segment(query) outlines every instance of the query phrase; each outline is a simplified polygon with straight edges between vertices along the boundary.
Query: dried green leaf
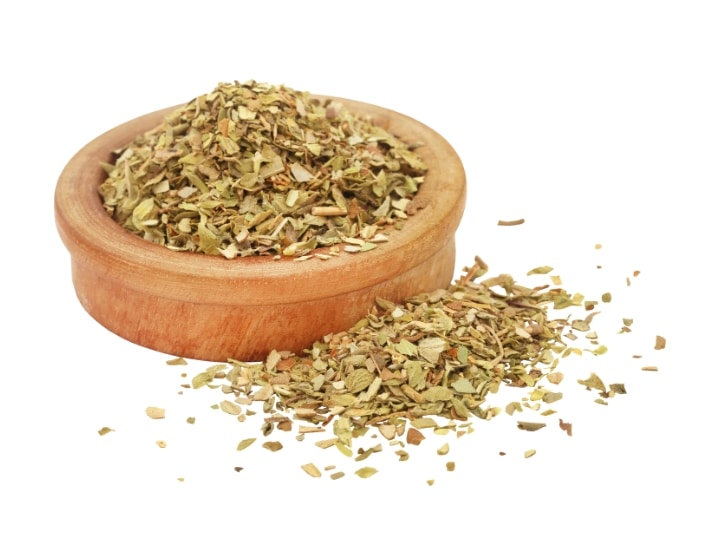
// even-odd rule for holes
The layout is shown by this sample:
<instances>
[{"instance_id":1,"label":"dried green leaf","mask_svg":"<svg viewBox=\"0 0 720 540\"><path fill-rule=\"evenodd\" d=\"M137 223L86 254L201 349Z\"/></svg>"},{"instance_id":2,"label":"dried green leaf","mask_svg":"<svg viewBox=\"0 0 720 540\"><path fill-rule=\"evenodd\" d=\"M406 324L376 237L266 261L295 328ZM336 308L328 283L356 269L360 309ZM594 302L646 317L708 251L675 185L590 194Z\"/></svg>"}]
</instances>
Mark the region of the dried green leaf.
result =
<instances>
[{"instance_id":1,"label":"dried green leaf","mask_svg":"<svg viewBox=\"0 0 720 540\"><path fill-rule=\"evenodd\" d=\"M187 361L183 358L178 357L170 360L166 360L166 364L172 366L183 365L187 365Z\"/></svg>"},{"instance_id":2,"label":"dried green leaf","mask_svg":"<svg viewBox=\"0 0 720 540\"><path fill-rule=\"evenodd\" d=\"M464 378L460 378L451 383L452 388L457 392L461 394L471 394L475 393L475 389L472 383L468 379Z\"/></svg>"},{"instance_id":3,"label":"dried green leaf","mask_svg":"<svg viewBox=\"0 0 720 540\"><path fill-rule=\"evenodd\" d=\"M319 478L322 474L320 470L312 463L308 463L301 466L302 470L304 471L310 476L314 478Z\"/></svg>"},{"instance_id":4,"label":"dried green leaf","mask_svg":"<svg viewBox=\"0 0 720 540\"><path fill-rule=\"evenodd\" d=\"M237 447L237 451L241 451L247 448L251 445L256 441L256 438L248 438L241 441L240 442Z\"/></svg>"},{"instance_id":5,"label":"dried green leaf","mask_svg":"<svg viewBox=\"0 0 720 540\"><path fill-rule=\"evenodd\" d=\"M533 432L543 428L547 425L545 423L531 422L517 421L517 427L521 430Z\"/></svg>"},{"instance_id":6,"label":"dried green leaf","mask_svg":"<svg viewBox=\"0 0 720 540\"><path fill-rule=\"evenodd\" d=\"M421 357L429 362L433 363L437 362L440 355L447 347L447 341L441 338L433 337L435 338L426 338L421 340L418 344L418 352ZM449 324L445 324L445 319L449 319L446 316L442 321L440 329L443 330L449 330L452 326L452 321L450 320ZM439 320L436 317L434 321ZM430 324L436 324L434 322Z\"/></svg>"},{"instance_id":7,"label":"dried green leaf","mask_svg":"<svg viewBox=\"0 0 720 540\"><path fill-rule=\"evenodd\" d=\"M548 273L553 271L554 268L550 266L541 266L532 269L526 273L528 276L538 274L548 274Z\"/></svg>"},{"instance_id":8,"label":"dried green leaf","mask_svg":"<svg viewBox=\"0 0 720 540\"><path fill-rule=\"evenodd\" d=\"M547 392L543 395L542 400L546 403L552 403L562 399L563 395L562 392Z\"/></svg>"},{"instance_id":9,"label":"dried green leaf","mask_svg":"<svg viewBox=\"0 0 720 540\"><path fill-rule=\"evenodd\" d=\"M423 417L414 419L410 422L413 427L419 430L419 429L434 428L438 426L437 422L433 418L429 417Z\"/></svg>"},{"instance_id":10,"label":"dried green leaf","mask_svg":"<svg viewBox=\"0 0 720 540\"><path fill-rule=\"evenodd\" d=\"M283 445L278 441L268 441L264 443L263 443L262 447L272 452L276 452L282 449Z\"/></svg>"},{"instance_id":11,"label":"dried green leaf","mask_svg":"<svg viewBox=\"0 0 720 540\"><path fill-rule=\"evenodd\" d=\"M606 392L606 386L596 373L592 373L587 379L583 380L578 379L578 383L584 385L588 389L596 389L602 392Z\"/></svg>"},{"instance_id":12,"label":"dried green leaf","mask_svg":"<svg viewBox=\"0 0 720 540\"><path fill-rule=\"evenodd\" d=\"M437 386L428 389L422 392L423 399L430 402L444 401L448 401L454 397L452 390L446 387Z\"/></svg>"},{"instance_id":13,"label":"dried green leaf","mask_svg":"<svg viewBox=\"0 0 720 540\"><path fill-rule=\"evenodd\" d=\"M242 413L242 409L237 404L227 400L225 400L220 403L220 409L224 412L231 415L238 415Z\"/></svg>"},{"instance_id":14,"label":"dried green leaf","mask_svg":"<svg viewBox=\"0 0 720 540\"><path fill-rule=\"evenodd\" d=\"M351 393L354 394L358 393L368 388L375 378L367 369L361 368L350 372L344 380L346 389Z\"/></svg>"},{"instance_id":15,"label":"dried green leaf","mask_svg":"<svg viewBox=\"0 0 720 540\"><path fill-rule=\"evenodd\" d=\"M361 478L368 478L372 476L378 472L376 468L370 467L363 467L354 472L356 473L355 474Z\"/></svg>"},{"instance_id":16,"label":"dried green leaf","mask_svg":"<svg viewBox=\"0 0 720 540\"><path fill-rule=\"evenodd\" d=\"M98 429L98 434L101 436L103 436L111 432L115 431L114 429L107 427L102 427L99 431Z\"/></svg>"},{"instance_id":17,"label":"dried green leaf","mask_svg":"<svg viewBox=\"0 0 720 540\"><path fill-rule=\"evenodd\" d=\"M408 356L417 356L417 346L402 338L395 346L395 350L399 353Z\"/></svg>"},{"instance_id":18,"label":"dried green leaf","mask_svg":"<svg viewBox=\"0 0 720 540\"><path fill-rule=\"evenodd\" d=\"M214 376L213 374L206 371L207 372L202 372L197 375L193 378L191 382L193 389L197 389L207 384L213 380Z\"/></svg>"}]
</instances>

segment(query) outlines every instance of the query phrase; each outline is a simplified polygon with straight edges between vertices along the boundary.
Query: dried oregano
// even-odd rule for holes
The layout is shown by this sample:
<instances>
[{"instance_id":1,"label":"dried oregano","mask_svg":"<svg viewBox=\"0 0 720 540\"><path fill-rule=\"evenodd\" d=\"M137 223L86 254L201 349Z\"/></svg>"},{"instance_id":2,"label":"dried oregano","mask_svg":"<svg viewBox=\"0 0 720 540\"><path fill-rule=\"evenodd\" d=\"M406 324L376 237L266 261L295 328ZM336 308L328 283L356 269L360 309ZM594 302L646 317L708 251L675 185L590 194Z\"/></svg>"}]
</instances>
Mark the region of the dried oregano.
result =
<instances>
[{"instance_id":1,"label":"dried oregano","mask_svg":"<svg viewBox=\"0 0 720 540\"><path fill-rule=\"evenodd\" d=\"M103 164L108 179L98 188L106 211L128 231L176 251L193 251L233 258L237 256L266 255L304 256L318 248L356 239L346 250L352 252L367 251L388 238L382 231L413 213L412 197L421 185L426 167L411 147L368 119L357 116L335 100L312 98L308 93L251 81L244 83L222 84L170 114L160 126L140 136L118 152L115 164Z\"/></svg>"},{"instance_id":2,"label":"dried oregano","mask_svg":"<svg viewBox=\"0 0 720 540\"><path fill-rule=\"evenodd\" d=\"M378 298L374 308L350 330L325 336L302 355L273 351L264 363L231 362L225 373L224 392L236 394L236 402L262 401L268 404L266 426L291 420L279 412L293 413L292 419L315 425L332 424L334 438L324 441L323 448L333 447L350 456L352 440L360 430L374 425L388 441L404 434L407 444L417 445L425 438L419 430L427 427L447 432L451 428L439 426L433 418L444 417L452 422L473 417L492 418L502 409L484 407L486 395L504 385L532 389L531 400L539 404L557 401L563 394L540 388L537 384L557 366L559 356L567 349L564 336L574 323L568 318L550 319L547 308L582 307L582 295L569 295L564 289L542 286L531 288L520 286L507 274L482 279L488 267L477 257L475 264L451 287L411 297L398 304ZM223 374L215 365L192 380L196 387ZM546 424L518 421L519 428L533 432Z\"/></svg>"}]
</instances>

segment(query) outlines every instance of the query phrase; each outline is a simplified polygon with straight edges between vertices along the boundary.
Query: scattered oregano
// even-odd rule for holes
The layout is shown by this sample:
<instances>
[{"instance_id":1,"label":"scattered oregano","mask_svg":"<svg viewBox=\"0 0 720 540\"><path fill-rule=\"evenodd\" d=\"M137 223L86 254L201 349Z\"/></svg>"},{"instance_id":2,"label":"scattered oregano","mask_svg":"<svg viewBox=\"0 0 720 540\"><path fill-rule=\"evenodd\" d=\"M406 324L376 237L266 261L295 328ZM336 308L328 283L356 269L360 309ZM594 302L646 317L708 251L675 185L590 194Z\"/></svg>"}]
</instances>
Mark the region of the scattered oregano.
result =
<instances>
[{"instance_id":1,"label":"scattered oregano","mask_svg":"<svg viewBox=\"0 0 720 540\"><path fill-rule=\"evenodd\" d=\"M563 394L545 390L537 383L553 371L561 355L573 349L566 346L564 334L570 335L577 320L548 318L548 308L582 307L583 295L570 295L564 289L545 286L530 288L518 284L507 274L482 279L488 267L477 257L475 263L450 287L410 298L397 304L379 298L369 314L348 331L325 336L303 354L273 351L264 363L232 362L228 365L213 365L193 378L192 387L199 388L223 378L222 392L234 395L238 403L264 402L264 411L270 415L265 421L263 431L271 432L275 424L288 426L292 419L323 426L332 422L336 438L327 442L350 447L352 436L374 425L386 439L403 434L408 423L417 428L438 427L431 417L444 417L454 421L465 421L473 417L487 418L498 414L498 408L484 408L487 393L496 392L501 385L526 388L531 392L530 399L548 404L560 399Z\"/></svg>"}]
</instances>

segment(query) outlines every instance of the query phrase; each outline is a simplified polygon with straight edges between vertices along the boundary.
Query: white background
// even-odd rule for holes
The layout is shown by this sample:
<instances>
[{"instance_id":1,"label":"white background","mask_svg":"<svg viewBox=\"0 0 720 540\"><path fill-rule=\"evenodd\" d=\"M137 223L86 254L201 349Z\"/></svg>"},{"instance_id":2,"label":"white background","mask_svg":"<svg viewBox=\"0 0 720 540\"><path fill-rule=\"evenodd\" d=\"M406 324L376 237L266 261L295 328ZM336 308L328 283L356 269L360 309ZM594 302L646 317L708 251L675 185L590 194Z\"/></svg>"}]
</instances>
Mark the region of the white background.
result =
<instances>
[{"instance_id":1,"label":"white background","mask_svg":"<svg viewBox=\"0 0 720 540\"><path fill-rule=\"evenodd\" d=\"M280 536L562 538L716 538L718 357L717 194L720 111L720 15L714 2L458 2L393 1L335 2L205 2L37 3L3 9L1 44L2 252L4 290L0 378L0 538L170 538ZM564 398L543 431L521 432L509 416L474 423L475 432L462 438L430 436L401 464L390 447L360 465L336 452L288 439L278 454L256 446L237 454L239 440L259 435L257 424L243 424L209 407L222 396L206 389L178 395L181 372L196 374L205 364L168 368L167 356L127 343L91 320L74 297L68 255L53 226L53 189L63 166L85 143L123 121L209 92L217 82L252 79L369 102L405 113L433 127L455 147L466 167L469 199L458 234L458 270L481 254L493 273L510 272L523 284L528 269L551 264L569 289L595 299L608 290L614 297L595 321L608 355L573 357L562 363ZM593 371L608 382L624 382L629 392L603 407L574 380ZM309 478L299 468L308 461L347 472L341 480ZM381 472L366 481L351 474L361 465L375 465ZM167 407L166 420L150 420L143 412L148 405ZM633 333L617 336L622 317L634 318ZM527 219L522 227L500 228L497 219ZM558 429L557 416L574 424L573 438ZM665 351L652 350L656 333L668 338ZM434 452L446 440L452 449L446 458ZM513 397L493 396L493 404L503 406ZM96 431L105 425L117 430L101 438ZM448 459L457 462L456 472L444 471ZM640 371L642 365L657 365L659 372ZM534 458L522 458L529 447L538 450ZM624 278L640 270L628 288Z\"/></svg>"}]
</instances>

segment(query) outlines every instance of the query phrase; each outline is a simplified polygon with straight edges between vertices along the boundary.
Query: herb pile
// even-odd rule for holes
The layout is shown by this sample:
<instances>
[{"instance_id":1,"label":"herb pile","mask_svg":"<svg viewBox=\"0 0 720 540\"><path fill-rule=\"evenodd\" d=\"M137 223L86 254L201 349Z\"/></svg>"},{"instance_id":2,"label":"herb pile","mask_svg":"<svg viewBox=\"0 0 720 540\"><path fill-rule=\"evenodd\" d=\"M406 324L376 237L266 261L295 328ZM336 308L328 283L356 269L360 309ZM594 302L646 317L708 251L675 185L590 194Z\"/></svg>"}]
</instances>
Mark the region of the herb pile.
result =
<instances>
[{"instance_id":1,"label":"herb pile","mask_svg":"<svg viewBox=\"0 0 720 540\"><path fill-rule=\"evenodd\" d=\"M410 458L409 447L419 445L426 439L425 433L462 435L473 432L472 419L490 419L504 413L502 407L486 405L487 396L509 386L520 390L526 396L503 407L506 416L533 410L533 419L516 421L517 429L532 432L548 427L545 418L557 413L549 406L564 398L559 386L565 376L557 369L562 359L570 355L604 355L607 350L591 327L599 303L561 289L559 276L551 276L548 284L531 287L520 285L508 274L486 277L487 265L478 257L450 287L415 296L397 304L379 298L368 314L347 331L325 336L301 355L273 350L263 363L230 362L213 364L181 386L196 389L206 387L223 392L222 400L212 406L242 422L257 414L261 433L239 440L237 451L247 450L261 435L267 439L261 446L272 453L283 449L282 442L266 438L276 430L295 433L298 441L314 433L316 447L335 450L359 463L384 449L382 443L363 448L355 444L366 437L389 441L400 461ZM624 383L606 383L594 372L576 382L590 391L596 403L607 406L609 399L627 393ZM363 466L353 472L363 479L379 472L374 466ZM145 414L154 419L165 419L165 408L148 407ZM555 424L568 436L573 435L573 424L560 418ZM314 478L324 473L310 462L300 468ZM324 468L332 480L343 477L345 473L330 465ZM542 266L530 270L527 275L552 273L552 267ZM624 318L619 334L631 332L632 319ZM655 350L663 349L667 343L661 335L656 337ZM450 452L447 442L436 449L441 458ZM168 360L168 365L187 365L183 358ZM571 314L561 318L549 315L566 309ZM447 472L455 471L454 460L445 462ZM527 448L523 456L530 459L537 451ZM98 433L103 436L115 430L104 426ZM590 347L576 346L580 336ZM603 294L604 302L612 301L609 294ZM186 423L195 424L195 418L190 416ZM165 448L165 441L157 441L158 446ZM642 370L657 370L653 365Z\"/></svg>"},{"instance_id":2,"label":"herb pile","mask_svg":"<svg viewBox=\"0 0 720 540\"><path fill-rule=\"evenodd\" d=\"M336 100L312 98L308 93L251 81L246 83L222 84L208 94L200 96L169 115L164 123L119 150L115 164L103 164L108 179L98 188L106 211L128 231L176 251L193 251L230 258L259 255L286 256L308 256L317 248L343 243L347 239L361 239L369 244L386 240L384 230L398 225L413 212L412 198L422 183L426 166L410 146L369 120L355 115ZM347 251L361 251L357 241L346 246Z\"/></svg>"}]
</instances>

